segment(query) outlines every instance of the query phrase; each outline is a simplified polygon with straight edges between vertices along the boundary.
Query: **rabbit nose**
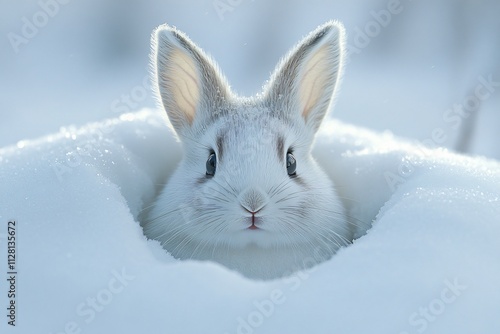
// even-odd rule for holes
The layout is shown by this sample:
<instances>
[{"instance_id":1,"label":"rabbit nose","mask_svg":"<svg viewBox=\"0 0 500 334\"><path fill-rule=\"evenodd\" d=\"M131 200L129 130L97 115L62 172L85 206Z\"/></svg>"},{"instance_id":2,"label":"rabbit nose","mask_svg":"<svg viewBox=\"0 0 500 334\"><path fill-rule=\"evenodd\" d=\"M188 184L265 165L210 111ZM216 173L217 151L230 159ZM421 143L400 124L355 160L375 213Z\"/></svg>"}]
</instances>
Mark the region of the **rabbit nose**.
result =
<instances>
[{"instance_id":1,"label":"rabbit nose","mask_svg":"<svg viewBox=\"0 0 500 334\"><path fill-rule=\"evenodd\" d=\"M266 194L258 189L254 188L250 188L243 191L240 195L240 203L242 207L248 211L253 214L261 210L267 203L267 198Z\"/></svg>"}]
</instances>

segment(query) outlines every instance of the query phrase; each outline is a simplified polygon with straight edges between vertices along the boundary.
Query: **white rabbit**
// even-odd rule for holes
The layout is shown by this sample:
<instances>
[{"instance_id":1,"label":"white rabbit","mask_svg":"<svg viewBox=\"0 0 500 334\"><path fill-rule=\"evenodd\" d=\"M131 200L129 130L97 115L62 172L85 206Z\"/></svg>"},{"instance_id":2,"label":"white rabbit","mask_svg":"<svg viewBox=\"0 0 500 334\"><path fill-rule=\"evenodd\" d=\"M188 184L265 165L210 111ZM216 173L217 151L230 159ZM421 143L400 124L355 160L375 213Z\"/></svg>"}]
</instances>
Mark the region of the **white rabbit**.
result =
<instances>
[{"instance_id":1,"label":"white rabbit","mask_svg":"<svg viewBox=\"0 0 500 334\"><path fill-rule=\"evenodd\" d=\"M183 33L167 25L160 26L153 34L153 63L159 96L183 147L184 156L142 224L147 237L158 240L166 250L179 259L213 260L238 271L248 277L266 279L280 277L328 259L342 246L352 241L353 226L346 217L344 208L331 181L312 158L310 153L316 132L331 104L342 71L345 33L342 24L332 21L320 26L301 41L280 63L262 93L252 98L243 98L235 95L213 61Z\"/></svg>"}]
</instances>

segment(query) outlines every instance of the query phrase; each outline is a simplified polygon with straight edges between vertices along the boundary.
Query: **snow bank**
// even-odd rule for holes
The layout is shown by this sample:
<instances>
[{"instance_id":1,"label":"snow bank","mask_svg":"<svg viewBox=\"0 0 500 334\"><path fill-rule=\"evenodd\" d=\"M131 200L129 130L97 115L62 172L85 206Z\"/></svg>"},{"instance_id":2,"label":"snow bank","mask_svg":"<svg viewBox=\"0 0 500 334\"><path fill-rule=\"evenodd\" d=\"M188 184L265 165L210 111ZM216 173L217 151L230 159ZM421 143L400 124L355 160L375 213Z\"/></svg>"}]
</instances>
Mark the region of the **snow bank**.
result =
<instances>
[{"instance_id":1,"label":"snow bank","mask_svg":"<svg viewBox=\"0 0 500 334\"><path fill-rule=\"evenodd\" d=\"M143 111L81 128L63 128L59 133L33 141L24 141L0 150L0 216L1 268L7 268L5 250L8 220L16 220L17 265L16 327L7 325L7 286L1 285L2 322L0 331L11 333L402 333L500 333L500 288L500 164L481 158L470 158L405 142L388 134L377 134L337 122L326 123L317 139L314 154L337 184L351 215L361 224L375 221L371 230L328 261L312 269L284 279L266 282L249 280L217 264L175 260L163 251L157 242L146 240L137 221L140 211L150 200L180 159L179 145L166 125L166 118L160 111Z\"/></svg>"}]
</instances>

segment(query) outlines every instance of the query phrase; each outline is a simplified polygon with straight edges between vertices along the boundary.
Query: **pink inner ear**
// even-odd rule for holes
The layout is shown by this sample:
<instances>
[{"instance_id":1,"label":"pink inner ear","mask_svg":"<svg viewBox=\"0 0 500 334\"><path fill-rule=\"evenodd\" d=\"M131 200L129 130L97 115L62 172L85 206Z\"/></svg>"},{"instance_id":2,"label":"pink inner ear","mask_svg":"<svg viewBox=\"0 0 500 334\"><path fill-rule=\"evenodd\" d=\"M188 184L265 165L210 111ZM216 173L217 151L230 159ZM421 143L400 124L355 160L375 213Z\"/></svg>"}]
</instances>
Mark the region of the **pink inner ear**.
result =
<instances>
[{"instance_id":1,"label":"pink inner ear","mask_svg":"<svg viewBox=\"0 0 500 334\"><path fill-rule=\"evenodd\" d=\"M194 61L188 53L178 49L173 49L169 55L168 67L162 71L160 70L161 77L160 90L166 90L170 93L166 95L168 100L167 113L176 119L186 120L191 125L195 117L200 97L200 85L198 71Z\"/></svg>"},{"instance_id":2,"label":"pink inner ear","mask_svg":"<svg viewBox=\"0 0 500 334\"><path fill-rule=\"evenodd\" d=\"M320 102L327 88L328 90L327 83L331 78L332 69L328 68L329 63L327 58L331 56L329 50L328 45L323 45L311 55L304 65L304 68L301 75L299 87L300 93L300 99L302 103L303 116L306 121L310 113Z\"/></svg>"}]
</instances>

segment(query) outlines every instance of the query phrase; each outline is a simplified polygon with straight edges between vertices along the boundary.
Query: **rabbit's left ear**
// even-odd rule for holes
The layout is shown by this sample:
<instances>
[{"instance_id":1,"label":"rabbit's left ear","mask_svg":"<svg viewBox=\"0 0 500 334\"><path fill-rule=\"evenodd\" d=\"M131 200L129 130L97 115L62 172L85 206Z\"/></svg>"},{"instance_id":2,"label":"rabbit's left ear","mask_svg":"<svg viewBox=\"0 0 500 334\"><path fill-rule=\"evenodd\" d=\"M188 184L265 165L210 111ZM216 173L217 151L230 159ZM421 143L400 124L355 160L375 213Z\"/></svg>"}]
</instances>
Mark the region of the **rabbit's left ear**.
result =
<instances>
[{"instance_id":1,"label":"rabbit's left ear","mask_svg":"<svg viewBox=\"0 0 500 334\"><path fill-rule=\"evenodd\" d=\"M335 90L342 70L344 54L344 46L345 32L343 26L337 22L330 21L319 27L300 42L280 63L271 78L265 92L265 100L271 109L291 115L298 113L315 133L318 129L334 97Z\"/></svg>"}]
</instances>

